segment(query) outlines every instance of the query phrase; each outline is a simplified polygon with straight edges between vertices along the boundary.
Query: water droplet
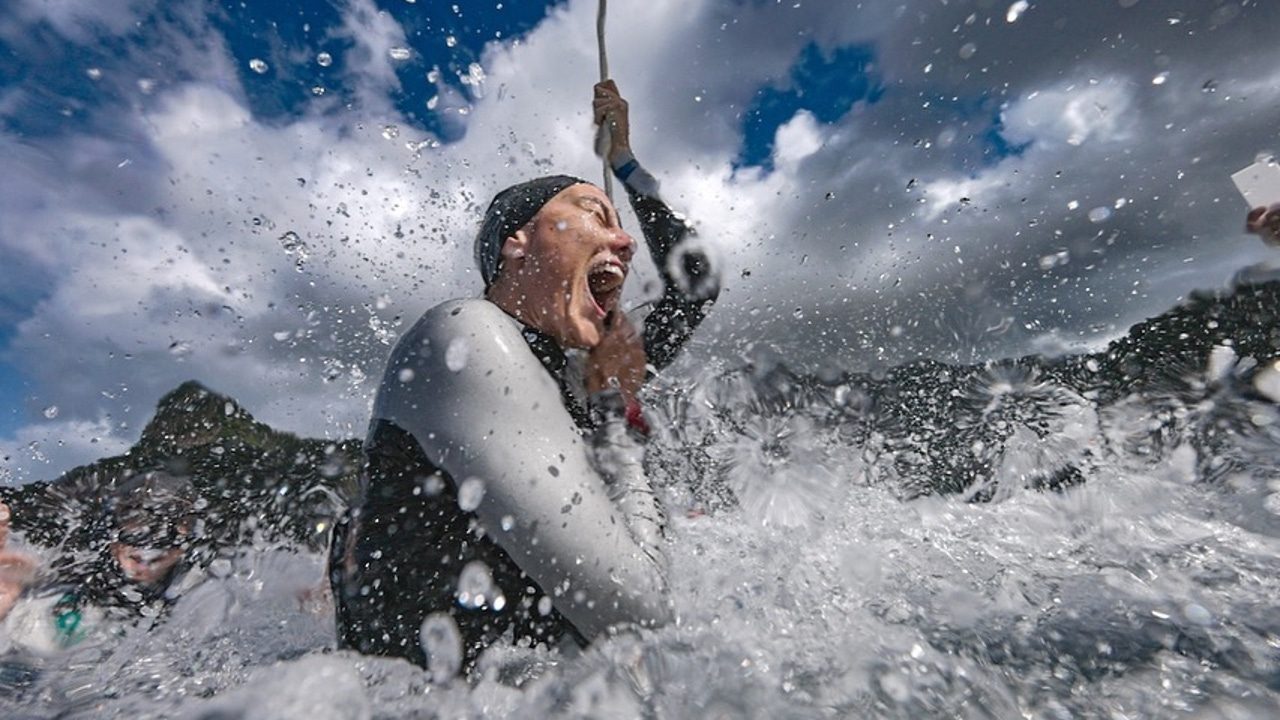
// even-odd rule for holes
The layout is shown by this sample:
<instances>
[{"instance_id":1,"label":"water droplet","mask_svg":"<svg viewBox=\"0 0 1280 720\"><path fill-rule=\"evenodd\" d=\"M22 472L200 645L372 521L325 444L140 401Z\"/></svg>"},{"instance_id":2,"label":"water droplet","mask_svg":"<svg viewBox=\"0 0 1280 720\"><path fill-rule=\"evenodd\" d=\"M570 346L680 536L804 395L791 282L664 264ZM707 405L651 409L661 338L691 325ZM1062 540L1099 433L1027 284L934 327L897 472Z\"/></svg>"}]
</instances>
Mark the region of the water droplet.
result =
<instances>
[{"instance_id":1,"label":"water droplet","mask_svg":"<svg viewBox=\"0 0 1280 720\"><path fill-rule=\"evenodd\" d=\"M960 48L958 54L960 58L966 60L971 58L977 53L977 45L971 42L963 44Z\"/></svg>"},{"instance_id":2,"label":"water droplet","mask_svg":"<svg viewBox=\"0 0 1280 720\"><path fill-rule=\"evenodd\" d=\"M540 598L537 604L537 610L541 616L547 616L553 611L553 605L550 597L545 595Z\"/></svg>"},{"instance_id":3,"label":"water droplet","mask_svg":"<svg viewBox=\"0 0 1280 720\"><path fill-rule=\"evenodd\" d=\"M450 35L445 38L445 43L447 47L452 48L456 47L457 43L456 36Z\"/></svg>"},{"instance_id":4,"label":"water droplet","mask_svg":"<svg viewBox=\"0 0 1280 720\"><path fill-rule=\"evenodd\" d=\"M322 52L317 55L316 60L317 64L323 67L328 67L332 65L333 59L330 53L326 52Z\"/></svg>"},{"instance_id":5,"label":"water droplet","mask_svg":"<svg viewBox=\"0 0 1280 720\"><path fill-rule=\"evenodd\" d=\"M458 505L463 511L470 512L475 511L480 505L485 493L485 487L484 483L481 479L474 477L470 477L463 481L458 488Z\"/></svg>"},{"instance_id":6,"label":"water droplet","mask_svg":"<svg viewBox=\"0 0 1280 720\"><path fill-rule=\"evenodd\" d=\"M1276 361L1258 372L1253 379L1254 386L1259 393L1276 403L1280 405L1280 361Z\"/></svg>"},{"instance_id":7,"label":"water droplet","mask_svg":"<svg viewBox=\"0 0 1280 720\"><path fill-rule=\"evenodd\" d=\"M399 130L397 126L393 124L384 126L381 133L384 139L391 140L397 138L399 135Z\"/></svg>"},{"instance_id":8,"label":"water droplet","mask_svg":"<svg viewBox=\"0 0 1280 720\"><path fill-rule=\"evenodd\" d=\"M505 531L509 531L513 529L515 525L514 519L512 515L504 515L501 519L501 528Z\"/></svg>"},{"instance_id":9,"label":"water droplet","mask_svg":"<svg viewBox=\"0 0 1280 720\"><path fill-rule=\"evenodd\" d=\"M1169 76L1169 72L1165 71L1158 74L1152 79L1151 83L1158 86L1166 83Z\"/></svg>"},{"instance_id":10,"label":"water droplet","mask_svg":"<svg viewBox=\"0 0 1280 720\"><path fill-rule=\"evenodd\" d=\"M93 67L86 70L86 75L92 80L99 80L102 76L102 72L100 68Z\"/></svg>"},{"instance_id":11,"label":"water droplet","mask_svg":"<svg viewBox=\"0 0 1280 720\"><path fill-rule=\"evenodd\" d=\"M1112 213L1111 209L1104 206L1099 206L1089 211L1088 216L1089 220L1094 223L1101 223L1106 221L1111 218Z\"/></svg>"},{"instance_id":12,"label":"water droplet","mask_svg":"<svg viewBox=\"0 0 1280 720\"><path fill-rule=\"evenodd\" d=\"M405 383L412 382L415 376L414 370L410 368L403 368L398 372L397 377L400 383Z\"/></svg>"},{"instance_id":13,"label":"water droplet","mask_svg":"<svg viewBox=\"0 0 1280 720\"><path fill-rule=\"evenodd\" d=\"M1065 250L1043 256L1039 259L1039 267L1043 270L1047 270L1056 267L1068 264L1070 260L1069 252Z\"/></svg>"},{"instance_id":14,"label":"water droplet","mask_svg":"<svg viewBox=\"0 0 1280 720\"><path fill-rule=\"evenodd\" d=\"M318 86L312 86L311 90L312 94L316 96L323 96L327 91L325 87L316 85Z\"/></svg>"},{"instance_id":15,"label":"water droplet","mask_svg":"<svg viewBox=\"0 0 1280 720\"><path fill-rule=\"evenodd\" d=\"M392 60L399 61L403 61L408 60L411 56L411 52L408 48L402 47L393 47L388 50L388 55Z\"/></svg>"},{"instance_id":16,"label":"water droplet","mask_svg":"<svg viewBox=\"0 0 1280 720\"><path fill-rule=\"evenodd\" d=\"M905 703L911 696L911 687L909 681L902 676L899 672L891 670L878 679L879 684L884 693L896 702L901 703Z\"/></svg>"},{"instance_id":17,"label":"water droplet","mask_svg":"<svg viewBox=\"0 0 1280 720\"><path fill-rule=\"evenodd\" d=\"M433 474L426 477L422 482L422 490L429 496L434 496L440 494L443 490L445 486L443 480L439 474Z\"/></svg>"},{"instance_id":18,"label":"water droplet","mask_svg":"<svg viewBox=\"0 0 1280 720\"><path fill-rule=\"evenodd\" d=\"M458 578L456 596L458 604L464 607L475 609L481 608L496 601L501 596L501 592L494 584L490 567L482 561L476 560L468 563L463 569Z\"/></svg>"},{"instance_id":19,"label":"water droplet","mask_svg":"<svg viewBox=\"0 0 1280 720\"><path fill-rule=\"evenodd\" d=\"M1215 93L1217 89L1217 82L1213 79L1208 79L1202 86L1201 90L1205 93Z\"/></svg>"},{"instance_id":20,"label":"water droplet","mask_svg":"<svg viewBox=\"0 0 1280 720\"><path fill-rule=\"evenodd\" d=\"M137 85L140 91L145 94L151 94L154 90L156 86L156 81L149 78L142 78L137 81Z\"/></svg>"},{"instance_id":21,"label":"water droplet","mask_svg":"<svg viewBox=\"0 0 1280 720\"><path fill-rule=\"evenodd\" d=\"M464 85L475 87L482 85L487 77L482 66L478 63L470 63L466 73L459 73L459 80Z\"/></svg>"},{"instance_id":22,"label":"water droplet","mask_svg":"<svg viewBox=\"0 0 1280 720\"><path fill-rule=\"evenodd\" d=\"M461 635L454 620L447 613L437 612L427 616L420 629L420 641L423 651L426 656L428 669L434 682L441 683L452 679L461 669L463 656Z\"/></svg>"},{"instance_id":23,"label":"water droplet","mask_svg":"<svg viewBox=\"0 0 1280 720\"><path fill-rule=\"evenodd\" d=\"M43 409L42 413L45 418L50 420L54 419L58 416L59 412L59 408L55 405L51 405Z\"/></svg>"},{"instance_id":24,"label":"water droplet","mask_svg":"<svg viewBox=\"0 0 1280 720\"><path fill-rule=\"evenodd\" d=\"M229 417L235 414L235 405L231 402L225 402L224 405L224 415Z\"/></svg>"},{"instance_id":25,"label":"water droplet","mask_svg":"<svg viewBox=\"0 0 1280 720\"><path fill-rule=\"evenodd\" d=\"M296 232L290 230L281 235L279 238L280 243L286 254L295 257L295 269L300 272L304 269L304 264L309 258L310 249L302 239Z\"/></svg>"},{"instance_id":26,"label":"water droplet","mask_svg":"<svg viewBox=\"0 0 1280 720\"><path fill-rule=\"evenodd\" d=\"M1269 512L1276 515L1280 515L1280 492L1269 494L1264 500L1264 508Z\"/></svg>"},{"instance_id":27,"label":"water droplet","mask_svg":"<svg viewBox=\"0 0 1280 720\"><path fill-rule=\"evenodd\" d=\"M269 68L268 64L260 58L254 58L249 61L248 65L252 71L258 74L263 74L267 72Z\"/></svg>"},{"instance_id":28,"label":"water droplet","mask_svg":"<svg viewBox=\"0 0 1280 720\"><path fill-rule=\"evenodd\" d=\"M467 366L469 353L469 344L466 338L458 337L451 340L446 351L446 365L452 372L458 372L462 370Z\"/></svg>"},{"instance_id":29,"label":"water droplet","mask_svg":"<svg viewBox=\"0 0 1280 720\"><path fill-rule=\"evenodd\" d=\"M1075 210L1079 208L1079 202L1075 200L1071 200L1067 205L1068 210Z\"/></svg>"},{"instance_id":30,"label":"water droplet","mask_svg":"<svg viewBox=\"0 0 1280 720\"><path fill-rule=\"evenodd\" d=\"M428 110L435 110L438 105L439 101L439 95L434 95L426 101L426 106Z\"/></svg>"},{"instance_id":31,"label":"water droplet","mask_svg":"<svg viewBox=\"0 0 1280 720\"><path fill-rule=\"evenodd\" d=\"M1008 23L1015 23L1029 7L1029 2L1026 0L1019 0L1011 5L1007 10L1006 19Z\"/></svg>"},{"instance_id":32,"label":"water droplet","mask_svg":"<svg viewBox=\"0 0 1280 720\"><path fill-rule=\"evenodd\" d=\"M273 339L279 342L283 342L289 339L292 334L290 331L284 330L286 331L278 331L273 334Z\"/></svg>"},{"instance_id":33,"label":"water droplet","mask_svg":"<svg viewBox=\"0 0 1280 720\"><path fill-rule=\"evenodd\" d=\"M170 354L175 357L180 359L184 358L192 353L193 349L189 342L180 340L176 340L171 343L168 349Z\"/></svg>"},{"instance_id":34,"label":"water droplet","mask_svg":"<svg viewBox=\"0 0 1280 720\"><path fill-rule=\"evenodd\" d=\"M1187 620L1197 625L1208 626L1212 624L1212 615L1206 608L1196 603L1189 603L1183 609L1183 613Z\"/></svg>"}]
</instances>

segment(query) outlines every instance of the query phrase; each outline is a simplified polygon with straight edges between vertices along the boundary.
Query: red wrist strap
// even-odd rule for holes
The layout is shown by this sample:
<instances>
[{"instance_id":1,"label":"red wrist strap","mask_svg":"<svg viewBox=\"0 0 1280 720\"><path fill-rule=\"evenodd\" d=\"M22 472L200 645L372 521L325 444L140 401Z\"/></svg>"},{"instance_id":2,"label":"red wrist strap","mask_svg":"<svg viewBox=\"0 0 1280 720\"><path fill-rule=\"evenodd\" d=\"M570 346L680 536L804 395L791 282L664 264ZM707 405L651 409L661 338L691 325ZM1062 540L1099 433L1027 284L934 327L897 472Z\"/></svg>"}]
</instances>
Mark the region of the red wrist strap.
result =
<instances>
[{"instance_id":1,"label":"red wrist strap","mask_svg":"<svg viewBox=\"0 0 1280 720\"><path fill-rule=\"evenodd\" d=\"M625 412L625 418L628 426L634 430L646 436L650 434L651 429L644 415L642 407L638 400L632 398L627 401Z\"/></svg>"}]
</instances>

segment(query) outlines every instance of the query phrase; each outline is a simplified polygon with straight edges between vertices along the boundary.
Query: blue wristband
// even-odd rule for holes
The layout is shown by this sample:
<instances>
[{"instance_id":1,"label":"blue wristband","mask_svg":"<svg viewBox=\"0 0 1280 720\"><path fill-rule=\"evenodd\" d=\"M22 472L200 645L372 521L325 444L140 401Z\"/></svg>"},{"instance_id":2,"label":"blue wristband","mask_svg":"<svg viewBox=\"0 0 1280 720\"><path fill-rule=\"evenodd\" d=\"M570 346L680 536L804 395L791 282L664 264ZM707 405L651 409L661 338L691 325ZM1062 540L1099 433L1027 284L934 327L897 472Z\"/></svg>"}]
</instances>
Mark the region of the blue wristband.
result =
<instances>
[{"instance_id":1,"label":"blue wristband","mask_svg":"<svg viewBox=\"0 0 1280 720\"><path fill-rule=\"evenodd\" d=\"M621 182L625 183L628 178L633 174L635 170L639 168L639 164L637 160L633 158L622 165L613 169L614 176Z\"/></svg>"}]
</instances>

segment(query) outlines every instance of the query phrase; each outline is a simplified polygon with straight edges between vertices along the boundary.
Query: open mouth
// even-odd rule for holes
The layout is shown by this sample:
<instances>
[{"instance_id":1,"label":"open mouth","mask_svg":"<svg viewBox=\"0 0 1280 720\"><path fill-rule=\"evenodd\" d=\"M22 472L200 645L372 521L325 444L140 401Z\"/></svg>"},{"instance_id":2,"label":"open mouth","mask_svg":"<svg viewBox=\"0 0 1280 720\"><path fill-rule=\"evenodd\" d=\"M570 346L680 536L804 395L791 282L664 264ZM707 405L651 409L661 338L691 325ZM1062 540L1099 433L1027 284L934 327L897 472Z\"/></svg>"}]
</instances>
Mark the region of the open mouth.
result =
<instances>
[{"instance_id":1,"label":"open mouth","mask_svg":"<svg viewBox=\"0 0 1280 720\"><path fill-rule=\"evenodd\" d=\"M596 306L601 319L614 308L621 293L622 287L626 277L626 272L623 266L615 260L604 260L594 264L588 272L587 281L589 294Z\"/></svg>"}]
</instances>

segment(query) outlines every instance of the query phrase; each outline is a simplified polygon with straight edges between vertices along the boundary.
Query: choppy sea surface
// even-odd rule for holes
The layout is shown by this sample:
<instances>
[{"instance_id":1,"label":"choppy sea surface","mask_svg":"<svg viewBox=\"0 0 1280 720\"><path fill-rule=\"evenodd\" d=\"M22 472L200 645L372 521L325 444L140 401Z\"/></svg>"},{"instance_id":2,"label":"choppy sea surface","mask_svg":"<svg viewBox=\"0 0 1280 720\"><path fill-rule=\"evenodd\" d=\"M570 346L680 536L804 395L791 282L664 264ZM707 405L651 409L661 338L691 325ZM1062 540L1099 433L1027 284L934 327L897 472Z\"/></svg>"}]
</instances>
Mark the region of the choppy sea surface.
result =
<instances>
[{"instance_id":1,"label":"choppy sea surface","mask_svg":"<svg viewBox=\"0 0 1280 720\"><path fill-rule=\"evenodd\" d=\"M649 399L656 429L648 464L669 508L672 597L679 621L655 631L623 632L574 655L501 646L488 651L474 677L436 678L405 662L336 651L322 556L292 547L250 547L217 562L209 582L177 604L168 616L50 659L23 693L0 700L4 717L388 718L583 717L721 718L946 717L1266 718L1280 716L1280 370L1270 358L1242 358L1225 345L1197 366L1133 393L1063 382L1035 361L988 364L963 373L925 365L911 378L802 377L768 364L713 368L660 383Z\"/></svg>"}]
</instances>

